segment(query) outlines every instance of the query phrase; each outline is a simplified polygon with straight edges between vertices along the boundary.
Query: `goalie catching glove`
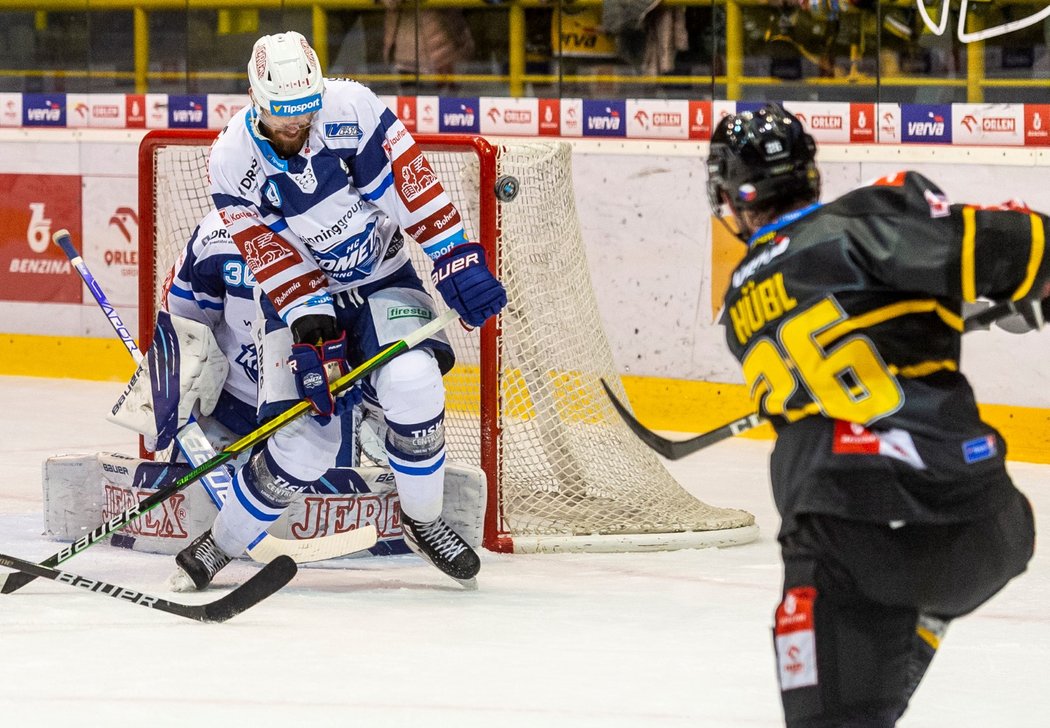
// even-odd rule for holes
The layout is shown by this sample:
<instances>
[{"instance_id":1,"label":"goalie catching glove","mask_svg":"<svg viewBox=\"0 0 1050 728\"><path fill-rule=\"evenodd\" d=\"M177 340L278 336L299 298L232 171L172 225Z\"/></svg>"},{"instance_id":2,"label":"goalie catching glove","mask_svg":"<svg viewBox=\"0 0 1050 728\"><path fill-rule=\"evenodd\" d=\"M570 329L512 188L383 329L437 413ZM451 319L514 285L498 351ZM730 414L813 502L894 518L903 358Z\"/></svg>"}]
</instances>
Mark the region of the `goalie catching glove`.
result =
<instances>
[{"instance_id":1,"label":"goalie catching glove","mask_svg":"<svg viewBox=\"0 0 1050 728\"><path fill-rule=\"evenodd\" d=\"M327 424L331 416L339 416L361 400L360 388L355 386L349 391L334 397L330 390L331 383L347 373L349 369L346 357L346 333L338 331L334 317L320 315L307 315L291 324L293 340L292 352L289 358L289 367L294 376L297 391L301 399L309 400L320 424Z\"/></svg>"},{"instance_id":2,"label":"goalie catching glove","mask_svg":"<svg viewBox=\"0 0 1050 728\"><path fill-rule=\"evenodd\" d=\"M465 323L473 327L479 327L490 317L498 313L507 304L507 296L504 287L490 272L486 263L484 249L477 243L459 244L433 262L432 280L447 305L458 313Z\"/></svg>"}]
</instances>

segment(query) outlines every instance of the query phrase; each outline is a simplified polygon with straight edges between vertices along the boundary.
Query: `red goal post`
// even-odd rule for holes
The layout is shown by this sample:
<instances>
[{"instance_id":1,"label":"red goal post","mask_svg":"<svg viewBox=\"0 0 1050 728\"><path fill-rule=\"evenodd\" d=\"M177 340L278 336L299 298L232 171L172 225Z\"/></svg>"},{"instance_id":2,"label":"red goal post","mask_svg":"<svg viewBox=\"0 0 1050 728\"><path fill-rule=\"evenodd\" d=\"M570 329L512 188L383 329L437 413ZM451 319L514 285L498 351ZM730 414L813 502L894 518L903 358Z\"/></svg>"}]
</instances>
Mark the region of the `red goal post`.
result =
<instances>
[{"instance_id":1,"label":"red goal post","mask_svg":"<svg viewBox=\"0 0 1050 728\"><path fill-rule=\"evenodd\" d=\"M488 484L483 546L500 552L649 550L744 543L758 536L753 515L736 509L715 508L693 497L671 478L657 458L624 426L603 393L598 379L605 377L626 401L597 310L576 213L571 174L571 150L566 142L518 140L495 144L478 135L414 135L463 217L469 238L484 245L490 265L508 289L508 308L477 331L449 328L458 364L446 377L446 441L450 460L482 468ZM140 272L139 335L143 351L150 344L163 279L197 223L212 206L207 183L207 152L217 133L209 130L156 130L143 137L139 157ZM506 203L495 196L496 181L507 174L519 181L519 195ZM429 284L429 262L411 239L408 243L422 278Z\"/></svg>"}]
</instances>

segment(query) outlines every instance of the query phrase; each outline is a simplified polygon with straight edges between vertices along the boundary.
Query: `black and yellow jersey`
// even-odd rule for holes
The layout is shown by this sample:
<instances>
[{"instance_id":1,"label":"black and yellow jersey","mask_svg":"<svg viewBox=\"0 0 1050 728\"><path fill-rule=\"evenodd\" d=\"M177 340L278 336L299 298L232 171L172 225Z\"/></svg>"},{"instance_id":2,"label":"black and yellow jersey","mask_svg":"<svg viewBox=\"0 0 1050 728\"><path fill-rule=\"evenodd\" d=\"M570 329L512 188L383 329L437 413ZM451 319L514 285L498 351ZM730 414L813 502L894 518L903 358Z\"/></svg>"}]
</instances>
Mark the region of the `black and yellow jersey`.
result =
<instances>
[{"instance_id":1,"label":"black and yellow jersey","mask_svg":"<svg viewBox=\"0 0 1050 728\"><path fill-rule=\"evenodd\" d=\"M997 432L980 420L973 392L959 368L963 303L978 299L1015 300L1037 293L1050 273L1044 249L1048 218L1025 209L950 204L942 190L918 173L906 172L879 180L824 205L816 204L789 214L755 233L746 256L733 273L722 316L730 351L739 361L755 407L774 424L778 436L771 463L774 495L784 520L782 534L791 530L797 513L816 512L879 522L953 522L977 519L997 507L1010 483L1004 468L1005 444Z\"/></svg>"}]
</instances>

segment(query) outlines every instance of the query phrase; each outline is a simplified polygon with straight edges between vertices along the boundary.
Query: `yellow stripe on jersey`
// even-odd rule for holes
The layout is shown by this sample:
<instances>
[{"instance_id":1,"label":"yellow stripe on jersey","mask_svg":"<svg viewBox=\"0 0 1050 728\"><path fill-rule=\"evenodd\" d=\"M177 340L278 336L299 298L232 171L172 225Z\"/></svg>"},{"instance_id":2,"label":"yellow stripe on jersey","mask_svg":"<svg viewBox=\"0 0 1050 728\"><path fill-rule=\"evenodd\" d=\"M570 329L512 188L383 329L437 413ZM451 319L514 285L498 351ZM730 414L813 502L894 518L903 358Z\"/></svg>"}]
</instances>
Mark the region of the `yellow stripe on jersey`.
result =
<instances>
[{"instance_id":1,"label":"yellow stripe on jersey","mask_svg":"<svg viewBox=\"0 0 1050 728\"><path fill-rule=\"evenodd\" d=\"M976 212L975 208L969 206L962 208L963 226L963 234L961 256L961 285L962 297L965 302L972 302L976 300L975 244L976 228L975 216Z\"/></svg>"},{"instance_id":2,"label":"yellow stripe on jersey","mask_svg":"<svg viewBox=\"0 0 1050 728\"><path fill-rule=\"evenodd\" d=\"M962 317L945 307L934 299L918 299L894 303L849 318L831 327L816 336L817 344L823 347L851 332L871 327L901 316L919 313L936 313L945 324L957 331L962 332L964 327Z\"/></svg>"},{"instance_id":3,"label":"yellow stripe on jersey","mask_svg":"<svg viewBox=\"0 0 1050 728\"><path fill-rule=\"evenodd\" d=\"M936 650L940 647L940 637L930 630L920 626L916 631L918 636L931 647Z\"/></svg>"},{"instance_id":4,"label":"yellow stripe on jersey","mask_svg":"<svg viewBox=\"0 0 1050 728\"><path fill-rule=\"evenodd\" d=\"M1038 214L1032 213L1030 217L1031 229L1031 246L1025 279L1011 297L1013 301L1020 300L1029 294L1034 283L1036 275L1041 266L1045 248L1045 234L1042 219Z\"/></svg>"},{"instance_id":5,"label":"yellow stripe on jersey","mask_svg":"<svg viewBox=\"0 0 1050 728\"><path fill-rule=\"evenodd\" d=\"M958 371L958 362L950 359L945 360L920 362L921 363L899 367L895 365L889 365L891 372L899 376L906 378L919 378L927 376L940 371Z\"/></svg>"}]
</instances>

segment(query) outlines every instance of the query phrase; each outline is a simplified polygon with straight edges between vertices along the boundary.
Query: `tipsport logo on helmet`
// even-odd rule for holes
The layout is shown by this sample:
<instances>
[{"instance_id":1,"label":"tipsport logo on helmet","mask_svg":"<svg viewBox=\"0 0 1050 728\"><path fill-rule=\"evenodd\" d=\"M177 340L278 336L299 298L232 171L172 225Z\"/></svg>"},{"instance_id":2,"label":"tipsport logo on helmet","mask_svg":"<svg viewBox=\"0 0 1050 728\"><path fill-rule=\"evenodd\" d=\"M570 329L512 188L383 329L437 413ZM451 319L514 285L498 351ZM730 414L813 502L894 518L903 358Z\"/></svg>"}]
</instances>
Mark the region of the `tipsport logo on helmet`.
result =
<instances>
[{"instance_id":1,"label":"tipsport logo on helmet","mask_svg":"<svg viewBox=\"0 0 1050 728\"><path fill-rule=\"evenodd\" d=\"M316 112L321 108L322 102L322 98L320 94L316 94L305 98L288 102L280 101L271 101L269 111L273 116L296 116Z\"/></svg>"}]
</instances>

